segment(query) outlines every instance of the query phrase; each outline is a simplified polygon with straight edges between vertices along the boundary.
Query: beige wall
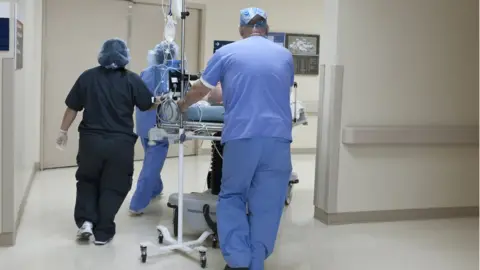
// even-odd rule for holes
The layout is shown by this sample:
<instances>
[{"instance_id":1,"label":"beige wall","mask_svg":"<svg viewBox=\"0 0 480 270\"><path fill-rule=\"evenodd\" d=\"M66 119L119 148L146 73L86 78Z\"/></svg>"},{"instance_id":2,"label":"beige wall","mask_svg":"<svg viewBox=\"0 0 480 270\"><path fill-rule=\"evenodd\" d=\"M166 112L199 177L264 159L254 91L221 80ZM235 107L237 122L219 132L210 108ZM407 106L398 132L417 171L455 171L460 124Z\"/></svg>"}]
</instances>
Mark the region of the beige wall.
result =
<instances>
[{"instance_id":1,"label":"beige wall","mask_svg":"<svg viewBox=\"0 0 480 270\"><path fill-rule=\"evenodd\" d=\"M344 70L341 105L337 113L341 113L340 129L350 126L428 127L449 126L478 126L478 0L424 0L420 1L410 0L326 0L326 6L333 15L324 22L324 37L321 55L328 55L327 70L336 64ZM333 213L386 210L478 206L478 145L465 146L451 145L343 145L338 137L336 141L338 155L334 161L338 175L331 174L316 182L325 185L328 181L329 191L318 190L316 206ZM325 86L327 91L332 89L328 73ZM323 105L328 104L329 100L325 99ZM414 127L410 132L419 132Z\"/></svg>"},{"instance_id":2,"label":"beige wall","mask_svg":"<svg viewBox=\"0 0 480 270\"><path fill-rule=\"evenodd\" d=\"M4 211L4 209L7 205L7 203L11 203L8 200L8 196L3 196L10 190L5 190L3 183L3 176L4 170L2 162L4 158L3 151L4 149L2 139L3 141L3 129L0 133L0 150L2 154L0 157L0 235L7 229L5 225L4 216L8 215L8 211ZM0 3L0 13L1 17L7 18L11 17L13 11L13 7L8 2ZM2 63L4 58L11 58L13 54L13 49L12 51L13 43L10 39L10 51L6 52L0 52L0 75L3 82L3 67ZM3 85L4 84L0 83L0 91L2 95L0 95L0 124L3 128L3 106ZM10 26L10 30L13 30L12 26ZM12 36L12 34L9 35Z\"/></svg>"},{"instance_id":3,"label":"beige wall","mask_svg":"<svg viewBox=\"0 0 480 270\"><path fill-rule=\"evenodd\" d=\"M24 23L24 43L23 68L15 71L15 150L16 154L15 167L15 212L18 213L26 191L40 157L40 142L41 88L41 42L36 41L41 39L42 24L41 1L29 0L18 0L18 18Z\"/></svg>"},{"instance_id":4,"label":"beige wall","mask_svg":"<svg viewBox=\"0 0 480 270\"><path fill-rule=\"evenodd\" d=\"M4 194L9 192L9 190L5 190L1 189L5 186L2 182L2 178L0 178L0 234L6 229L2 227L4 223L3 218L4 214L8 215L7 211L3 211L7 203L9 203L8 196L4 196ZM13 5L11 5L10 1L0 3L0 17L7 18L11 18L11 14L13 14ZM6 52L0 52L0 76L3 75L3 70L2 63L3 59L8 58L13 58L13 51L12 49L14 45L13 39L10 39L10 51ZM0 177L3 176L2 159L4 158L3 151L3 145L0 143L0 150L2 154L0 157ZM2 115L3 110L2 103L3 103L2 98L3 94L0 97L0 125L4 123L2 122L3 118L3 113ZM3 140L3 129L0 133L0 142ZM3 84L0 82L0 92L3 93ZM13 32L13 25L10 26L10 31ZM12 33L9 34L12 36Z\"/></svg>"},{"instance_id":5,"label":"beige wall","mask_svg":"<svg viewBox=\"0 0 480 270\"><path fill-rule=\"evenodd\" d=\"M11 102L14 106L13 116L5 118L13 122L13 139L10 135L4 143L13 144L14 155L2 151L2 158L13 159L13 166L8 168L1 168L5 170L12 170L9 175L13 175L13 179L1 178L2 186L9 186L6 182L14 183L8 193L2 192L4 196L0 201L4 203L0 208L9 213L14 212L13 218L9 215L7 221L0 212L2 219L0 223L7 224L9 228L14 228L18 225L19 215L23 210L24 201L38 164L40 149L41 75L41 36L42 26L41 1L29 0L9 1L17 4L16 13L17 19L23 22L24 26L23 63L23 68L13 71L13 78L2 78L2 81L12 80L13 89L2 89L2 91L13 91L12 100L1 102ZM0 244L8 243L16 232L0 230ZM12 30L11 39L11 48L15 49L13 41L15 37ZM13 57L12 53L5 57Z\"/></svg>"}]
</instances>

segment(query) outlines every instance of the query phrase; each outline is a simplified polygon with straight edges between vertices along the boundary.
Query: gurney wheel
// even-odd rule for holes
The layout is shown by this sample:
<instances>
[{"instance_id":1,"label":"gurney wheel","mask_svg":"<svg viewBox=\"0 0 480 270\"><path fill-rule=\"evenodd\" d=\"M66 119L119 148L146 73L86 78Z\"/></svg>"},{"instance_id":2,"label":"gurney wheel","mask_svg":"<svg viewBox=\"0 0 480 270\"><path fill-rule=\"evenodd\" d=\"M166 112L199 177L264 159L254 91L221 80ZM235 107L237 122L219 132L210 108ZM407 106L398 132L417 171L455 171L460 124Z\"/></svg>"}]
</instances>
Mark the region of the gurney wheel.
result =
<instances>
[{"instance_id":1,"label":"gurney wheel","mask_svg":"<svg viewBox=\"0 0 480 270\"><path fill-rule=\"evenodd\" d=\"M146 246L142 246L140 247L141 251L141 261L142 263L146 263L147 259L147 248Z\"/></svg>"},{"instance_id":2,"label":"gurney wheel","mask_svg":"<svg viewBox=\"0 0 480 270\"><path fill-rule=\"evenodd\" d=\"M207 174L207 188L210 189L211 189L212 185L212 171L209 171Z\"/></svg>"},{"instance_id":3,"label":"gurney wheel","mask_svg":"<svg viewBox=\"0 0 480 270\"><path fill-rule=\"evenodd\" d=\"M212 248L214 249L218 248L218 239L216 235L213 235L212 238Z\"/></svg>"},{"instance_id":4,"label":"gurney wheel","mask_svg":"<svg viewBox=\"0 0 480 270\"><path fill-rule=\"evenodd\" d=\"M291 203L293 196L293 184L290 183L288 187L288 191L287 196L285 202L285 206L289 206Z\"/></svg>"},{"instance_id":5,"label":"gurney wheel","mask_svg":"<svg viewBox=\"0 0 480 270\"><path fill-rule=\"evenodd\" d=\"M202 251L200 253L200 258L201 268L204 268L202 269L206 268L207 265L207 261L206 252Z\"/></svg>"},{"instance_id":6,"label":"gurney wheel","mask_svg":"<svg viewBox=\"0 0 480 270\"><path fill-rule=\"evenodd\" d=\"M158 242L159 244L163 244L164 237L162 233L160 231L158 237Z\"/></svg>"}]
</instances>

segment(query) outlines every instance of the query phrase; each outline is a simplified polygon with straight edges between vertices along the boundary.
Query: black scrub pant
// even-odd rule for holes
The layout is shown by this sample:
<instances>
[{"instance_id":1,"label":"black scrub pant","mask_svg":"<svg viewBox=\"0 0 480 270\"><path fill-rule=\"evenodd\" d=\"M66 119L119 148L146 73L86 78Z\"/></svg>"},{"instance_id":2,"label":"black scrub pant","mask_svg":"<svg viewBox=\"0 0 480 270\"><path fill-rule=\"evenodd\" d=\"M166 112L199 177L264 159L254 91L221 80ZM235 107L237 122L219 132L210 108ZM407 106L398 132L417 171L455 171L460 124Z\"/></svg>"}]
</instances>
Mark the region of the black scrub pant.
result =
<instances>
[{"instance_id":1,"label":"black scrub pant","mask_svg":"<svg viewBox=\"0 0 480 270\"><path fill-rule=\"evenodd\" d=\"M74 216L76 224L80 228L85 221L89 221L93 224L95 240L99 241L106 241L112 238L116 232L116 227L114 221L116 215L131 188L134 168L134 147L136 139L131 136L125 135L90 135L80 134L79 147L77 159L78 169L76 173L77 185L76 203Z\"/></svg>"}]
</instances>

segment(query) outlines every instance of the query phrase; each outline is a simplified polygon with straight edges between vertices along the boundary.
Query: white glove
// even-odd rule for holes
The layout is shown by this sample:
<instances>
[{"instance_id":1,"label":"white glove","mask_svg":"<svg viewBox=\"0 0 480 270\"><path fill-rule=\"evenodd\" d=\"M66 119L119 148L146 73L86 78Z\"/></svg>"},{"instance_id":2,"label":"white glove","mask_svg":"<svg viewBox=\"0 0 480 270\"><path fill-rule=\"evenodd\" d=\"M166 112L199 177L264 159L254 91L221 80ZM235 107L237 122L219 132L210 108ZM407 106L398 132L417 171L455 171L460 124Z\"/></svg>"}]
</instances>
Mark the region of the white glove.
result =
<instances>
[{"instance_id":1,"label":"white glove","mask_svg":"<svg viewBox=\"0 0 480 270\"><path fill-rule=\"evenodd\" d=\"M56 140L56 147L60 150L64 150L67 144L68 139L68 135L67 131L61 130L60 131Z\"/></svg>"}]
</instances>

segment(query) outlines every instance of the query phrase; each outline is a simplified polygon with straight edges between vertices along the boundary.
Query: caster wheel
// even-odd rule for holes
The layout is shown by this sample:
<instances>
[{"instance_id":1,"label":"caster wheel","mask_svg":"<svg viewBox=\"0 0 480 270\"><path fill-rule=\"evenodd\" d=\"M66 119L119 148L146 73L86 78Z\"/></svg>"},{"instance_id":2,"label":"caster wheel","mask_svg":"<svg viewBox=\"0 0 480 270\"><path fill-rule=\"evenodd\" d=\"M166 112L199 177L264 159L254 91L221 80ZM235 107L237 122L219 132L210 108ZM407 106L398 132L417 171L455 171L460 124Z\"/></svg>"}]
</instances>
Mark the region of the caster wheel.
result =
<instances>
[{"instance_id":1,"label":"caster wheel","mask_svg":"<svg viewBox=\"0 0 480 270\"><path fill-rule=\"evenodd\" d=\"M291 203L293 196L293 185L291 184L289 184L287 196L285 202L285 206L289 206Z\"/></svg>"},{"instance_id":2,"label":"caster wheel","mask_svg":"<svg viewBox=\"0 0 480 270\"><path fill-rule=\"evenodd\" d=\"M162 233L159 233L158 239L158 243L161 244L163 244L164 238Z\"/></svg>"},{"instance_id":3,"label":"caster wheel","mask_svg":"<svg viewBox=\"0 0 480 270\"><path fill-rule=\"evenodd\" d=\"M213 249L217 249L218 247L218 240L217 236L214 235L212 238L212 247Z\"/></svg>"},{"instance_id":4,"label":"caster wheel","mask_svg":"<svg viewBox=\"0 0 480 270\"><path fill-rule=\"evenodd\" d=\"M145 246L141 246L141 261L142 263L146 263L147 259L147 247Z\"/></svg>"},{"instance_id":5,"label":"caster wheel","mask_svg":"<svg viewBox=\"0 0 480 270\"><path fill-rule=\"evenodd\" d=\"M210 170L207 174L207 188L210 189L211 189L212 183L211 184L212 178L212 173Z\"/></svg>"},{"instance_id":6,"label":"caster wheel","mask_svg":"<svg viewBox=\"0 0 480 270\"><path fill-rule=\"evenodd\" d=\"M204 252L200 252L200 258L201 268L205 269L207 265L207 260L206 253Z\"/></svg>"}]
</instances>

